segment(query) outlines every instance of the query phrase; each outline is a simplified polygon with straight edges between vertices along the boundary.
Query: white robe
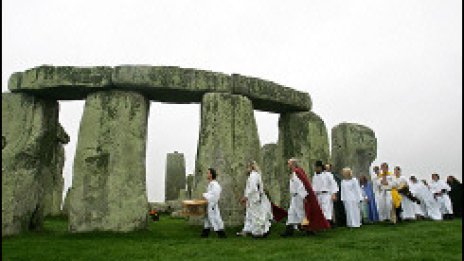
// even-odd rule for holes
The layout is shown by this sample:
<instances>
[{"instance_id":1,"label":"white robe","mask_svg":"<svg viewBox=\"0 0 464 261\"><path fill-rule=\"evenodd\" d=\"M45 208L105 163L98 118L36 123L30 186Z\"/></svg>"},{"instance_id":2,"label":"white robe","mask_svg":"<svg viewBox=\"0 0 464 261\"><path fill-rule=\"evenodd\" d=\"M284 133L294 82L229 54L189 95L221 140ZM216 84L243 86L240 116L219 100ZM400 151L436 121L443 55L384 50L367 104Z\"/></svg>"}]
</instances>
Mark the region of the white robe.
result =
<instances>
[{"instance_id":1,"label":"white robe","mask_svg":"<svg viewBox=\"0 0 464 261\"><path fill-rule=\"evenodd\" d=\"M287 225L297 225L301 224L305 217L304 200L308 194L301 180L295 175L294 171L291 175L289 183L290 199L290 206L288 210L288 214Z\"/></svg>"},{"instance_id":2,"label":"white robe","mask_svg":"<svg viewBox=\"0 0 464 261\"><path fill-rule=\"evenodd\" d=\"M391 217L393 207L391 189L396 186L396 184L392 176L393 175L387 175L386 179L388 184L387 185L383 185L381 184L382 178L380 177L377 179L376 184L379 188L379 200L377 204L379 211L378 210L379 217L379 221L383 221L388 220L392 221L392 215Z\"/></svg>"},{"instance_id":3,"label":"white robe","mask_svg":"<svg viewBox=\"0 0 464 261\"><path fill-rule=\"evenodd\" d=\"M347 227L361 227L361 212L360 205L363 198L363 193L358 181L355 177L350 179L345 179L341 181L341 199L344 203L346 215L346 221Z\"/></svg>"},{"instance_id":4,"label":"white robe","mask_svg":"<svg viewBox=\"0 0 464 261\"><path fill-rule=\"evenodd\" d=\"M415 220L416 218L416 211L415 202L414 202L406 196L402 195L401 205L402 211L400 214L402 219ZM398 184L398 188L402 187L403 186L409 186L407 178L404 176L400 176L397 180Z\"/></svg>"},{"instance_id":5,"label":"white robe","mask_svg":"<svg viewBox=\"0 0 464 261\"><path fill-rule=\"evenodd\" d=\"M442 194L440 195L436 195L435 197L437 201L438 201L440 206L440 210L442 214L453 214L452 204L450 199L447 193L451 192L451 188L445 181L441 180L435 181L432 180L429 185L430 185L430 189L432 193L440 193ZM446 191L445 193L441 193L443 189L444 190Z\"/></svg>"},{"instance_id":6,"label":"white robe","mask_svg":"<svg viewBox=\"0 0 464 261\"><path fill-rule=\"evenodd\" d=\"M414 212L417 218L417 216L425 217L426 215L426 211L425 213L421 206L420 203L414 202L413 202ZM409 189L412 194L420 201L420 200L419 196L418 198L415 192L417 191L418 187L418 183L409 182Z\"/></svg>"},{"instance_id":7,"label":"white robe","mask_svg":"<svg viewBox=\"0 0 464 261\"><path fill-rule=\"evenodd\" d=\"M312 187L316 195L319 204L323 212L326 219L328 220L332 220L333 214L333 205L332 194L337 193L339 189L337 184L331 172L323 172L319 174L315 173L312 179Z\"/></svg>"},{"instance_id":8,"label":"white robe","mask_svg":"<svg viewBox=\"0 0 464 261\"><path fill-rule=\"evenodd\" d=\"M209 182L206 193L203 193L203 197L208 201L207 210L207 215L204 221L204 228L212 228L216 231L223 230L224 226L221 216L219 206L219 202L220 196L222 189L218 182L215 179Z\"/></svg>"},{"instance_id":9,"label":"white robe","mask_svg":"<svg viewBox=\"0 0 464 261\"><path fill-rule=\"evenodd\" d=\"M378 178L378 176L377 174L373 172L371 175L371 177L372 187L376 204L377 210L378 213L379 211L379 206L378 202L380 201L380 187L377 182Z\"/></svg>"},{"instance_id":10,"label":"white robe","mask_svg":"<svg viewBox=\"0 0 464 261\"><path fill-rule=\"evenodd\" d=\"M415 185L411 185L411 192L414 196L418 198L420 202L421 212L423 212L425 217L429 218L433 220L442 220L442 215L440 211L440 206L438 202L434 197L432 192L431 192L427 186L426 186L421 182L411 183Z\"/></svg>"},{"instance_id":11,"label":"white robe","mask_svg":"<svg viewBox=\"0 0 464 261\"><path fill-rule=\"evenodd\" d=\"M245 232L249 232L256 236L260 236L268 232L271 225L270 221L272 218L272 211L270 202L264 192L263 183L260 175L257 171L252 171L248 177L245 189L244 195L247 199L246 206L246 211L245 222L243 230Z\"/></svg>"}]
</instances>

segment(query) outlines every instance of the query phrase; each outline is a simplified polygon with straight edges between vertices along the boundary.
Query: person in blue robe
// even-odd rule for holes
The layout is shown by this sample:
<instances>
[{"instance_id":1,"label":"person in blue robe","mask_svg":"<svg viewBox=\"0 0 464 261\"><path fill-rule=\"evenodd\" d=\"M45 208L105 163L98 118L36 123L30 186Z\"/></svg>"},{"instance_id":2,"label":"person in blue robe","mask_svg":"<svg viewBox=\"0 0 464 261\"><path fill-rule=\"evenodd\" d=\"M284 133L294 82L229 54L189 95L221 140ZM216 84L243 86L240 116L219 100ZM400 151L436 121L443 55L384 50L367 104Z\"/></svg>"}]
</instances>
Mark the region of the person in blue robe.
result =
<instances>
[{"instance_id":1,"label":"person in blue robe","mask_svg":"<svg viewBox=\"0 0 464 261\"><path fill-rule=\"evenodd\" d=\"M360 179L360 184L363 191L363 193L366 197L367 208L368 216L368 221L373 223L379 221L379 217L376 204L374 192L373 194L373 187L372 182L368 180L366 176L361 176Z\"/></svg>"}]
</instances>

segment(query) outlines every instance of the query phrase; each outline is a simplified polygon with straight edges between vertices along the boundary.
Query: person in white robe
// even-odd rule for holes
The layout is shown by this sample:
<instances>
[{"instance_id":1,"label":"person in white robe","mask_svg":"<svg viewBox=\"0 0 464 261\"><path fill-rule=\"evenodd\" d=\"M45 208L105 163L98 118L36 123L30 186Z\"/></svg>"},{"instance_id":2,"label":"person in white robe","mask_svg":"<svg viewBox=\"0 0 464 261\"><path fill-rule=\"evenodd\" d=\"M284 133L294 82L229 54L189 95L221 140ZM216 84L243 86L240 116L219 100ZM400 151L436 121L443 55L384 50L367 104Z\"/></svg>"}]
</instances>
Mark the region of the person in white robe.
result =
<instances>
[{"instance_id":1,"label":"person in white robe","mask_svg":"<svg viewBox=\"0 0 464 261\"><path fill-rule=\"evenodd\" d=\"M451 190L450 186L443 180L439 180L439 176L437 173L433 173L432 176L432 180L429 185L431 191L438 202L440 206L440 210L445 220L446 219L451 219L453 214L452 203L448 194Z\"/></svg>"},{"instance_id":2,"label":"person in white robe","mask_svg":"<svg viewBox=\"0 0 464 261\"><path fill-rule=\"evenodd\" d=\"M248 173L249 173L245 189L243 198L241 199L241 203L246 205L246 212L243 230L236 235L241 236L245 236L250 233L254 237L264 237L268 235L271 224L270 220L272 219L272 210L270 202L265 193L262 179L256 162L253 161L248 163Z\"/></svg>"},{"instance_id":3,"label":"person in white robe","mask_svg":"<svg viewBox=\"0 0 464 261\"><path fill-rule=\"evenodd\" d=\"M345 168L341 171L344 178L341 182L341 199L344 203L346 215L346 223L347 227L361 227L361 211L360 207L363 200L363 196L361 188L357 179L352 176L352 170L349 168Z\"/></svg>"},{"instance_id":4,"label":"person in white robe","mask_svg":"<svg viewBox=\"0 0 464 261\"><path fill-rule=\"evenodd\" d=\"M396 173L395 171L397 185L398 187L398 191L402 194L401 205L401 219L406 220L415 220L416 218L416 211L414 203L406 194L403 194L400 192L407 188L409 191L409 187L408 180L405 176L401 174L401 170L399 169Z\"/></svg>"},{"instance_id":5,"label":"person in white robe","mask_svg":"<svg viewBox=\"0 0 464 261\"><path fill-rule=\"evenodd\" d=\"M418 181L414 176L410 178L412 186L411 187L411 192L415 197L419 199L420 203L421 212L424 213L424 217L434 220L442 220L442 215L440 211L440 206L438 202L434 197L432 192L430 191L424 180L424 181Z\"/></svg>"},{"instance_id":6,"label":"person in white robe","mask_svg":"<svg viewBox=\"0 0 464 261\"><path fill-rule=\"evenodd\" d=\"M419 185L417 182L417 178L416 180L415 176L411 176L408 182L409 189L410 191L419 201L413 202L414 208L414 212L417 220L423 219L426 215L424 211L422 209L420 203L419 197L417 197L417 193L415 192L419 189ZM412 181L415 180L415 182Z\"/></svg>"},{"instance_id":7,"label":"person in white robe","mask_svg":"<svg viewBox=\"0 0 464 261\"><path fill-rule=\"evenodd\" d=\"M219 205L220 196L222 189L218 182L216 180L217 175L215 169L209 167L208 172L208 176L209 184L208 182L207 192L202 194L204 199L207 200L207 214L204 220L204 228L201 237L208 237L211 227L217 233L219 238L225 238L224 226L223 221L221 217Z\"/></svg>"},{"instance_id":8,"label":"person in white robe","mask_svg":"<svg viewBox=\"0 0 464 261\"><path fill-rule=\"evenodd\" d=\"M288 215L286 225L286 231L280 235L286 237L292 235L294 230L297 230L306 218L306 213L304 207L304 201L308 194L304 185L302 181L301 181L293 170L290 175L289 183L290 201L290 205L288 211ZM297 159L289 159L288 164L289 168L298 167Z\"/></svg>"},{"instance_id":9,"label":"person in white robe","mask_svg":"<svg viewBox=\"0 0 464 261\"><path fill-rule=\"evenodd\" d=\"M328 171L323 171L318 174L317 170L312 178L312 186L315 193L317 197L317 199L326 219L333 225L332 219L333 215L333 201L336 200L336 194L339 189L337 184L334 178L332 173Z\"/></svg>"},{"instance_id":10,"label":"person in white robe","mask_svg":"<svg viewBox=\"0 0 464 261\"><path fill-rule=\"evenodd\" d=\"M392 216L392 211L393 207L392 196L391 192L392 188L396 186L396 184L392 176L391 172L388 171L388 163L381 163L381 172L376 182L377 186L379 186L379 200L378 205L379 213L379 221L389 221L394 222Z\"/></svg>"}]
</instances>

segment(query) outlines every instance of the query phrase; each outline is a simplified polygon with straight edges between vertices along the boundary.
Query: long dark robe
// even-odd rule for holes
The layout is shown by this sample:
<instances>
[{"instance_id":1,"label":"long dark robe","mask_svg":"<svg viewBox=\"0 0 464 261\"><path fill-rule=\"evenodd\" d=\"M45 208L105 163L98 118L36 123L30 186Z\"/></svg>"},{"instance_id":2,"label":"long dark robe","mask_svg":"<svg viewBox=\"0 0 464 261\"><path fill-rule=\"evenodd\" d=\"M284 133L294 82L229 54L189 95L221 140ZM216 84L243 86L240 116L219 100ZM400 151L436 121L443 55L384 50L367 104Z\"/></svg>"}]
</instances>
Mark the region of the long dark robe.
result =
<instances>
[{"instance_id":1,"label":"long dark robe","mask_svg":"<svg viewBox=\"0 0 464 261\"><path fill-rule=\"evenodd\" d=\"M461 206L462 200L462 183L454 181L450 184L451 190L449 193L449 196L451 200L452 204L453 212L455 217L462 217L462 204Z\"/></svg>"},{"instance_id":2,"label":"long dark robe","mask_svg":"<svg viewBox=\"0 0 464 261\"><path fill-rule=\"evenodd\" d=\"M339 190L336 194L337 199L334 203L334 208L335 224L338 226L346 226L346 214L344 205L342 201L341 200L341 189L339 189ZM338 173L332 173L335 180L339 188L341 188L341 184L342 178Z\"/></svg>"},{"instance_id":3,"label":"long dark robe","mask_svg":"<svg viewBox=\"0 0 464 261\"><path fill-rule=\"evenodd\" d=\"M304 170L300 168L295 168L294 171L297 176L302 182L308 194L305 199L306 199L305 208L306 217L309 221L309 225L304 227L306 229L311 231L315 231L322 230L330 228L330 223L326 220L317 200L315 194Z\"/></svg>"},{"instance_id":4,"label":"long dark robe","mask_svg":"<svg viewBox=\"0 0 464 261\"><path fill-rule=\"evenodd\" d=\"M373 192L372 182L370 181L368 181L366 185L366 186L363 187L365 193L368 199L368 215L369 221L374 222L379 221L379 218L376 204L375 200L375 196Z\"/></svg>"}]
</instances>

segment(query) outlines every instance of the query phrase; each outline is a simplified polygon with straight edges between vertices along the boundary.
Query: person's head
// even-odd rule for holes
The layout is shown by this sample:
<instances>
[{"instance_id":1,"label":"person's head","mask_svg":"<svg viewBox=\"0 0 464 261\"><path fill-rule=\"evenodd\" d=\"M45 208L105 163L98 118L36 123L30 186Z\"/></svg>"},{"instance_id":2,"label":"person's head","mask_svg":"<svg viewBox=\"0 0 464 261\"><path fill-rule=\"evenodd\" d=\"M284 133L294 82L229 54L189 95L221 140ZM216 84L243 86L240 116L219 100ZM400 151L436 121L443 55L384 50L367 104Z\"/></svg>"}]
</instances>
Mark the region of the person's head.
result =
<instances>
[{"instance_id":1,"label":"person's head","mask_svg":"<svg viewBox=\"0 0 464 261\"><path fill-rule=\"evenodd\" d=\"M253 161L249 161L247 165L247 168L249 172L254 171L259 172L259 167L256 162L257 161L251 160Z\"/></svg>"},{"instance_id":2,"label":"person's head","mask_svg":"<svg viewBox=\"0 0 464 261\"><path fill-rule=\"evenodd\" d=\"M296 158L292 158L290 159L289 159L287 163L288 163L288 167L293 170L295 168L299 167L299 164L297 159Z\"/></svg>"},{"instance_id":3,"label":"person's head","mask_svg":"<svg viewBox=\"0 0 464 261\"><path fill-rule=\"evenodd\" d=\"M217 173L215 169L213 168L208 168L208 176L207 176L209 181L215 180L217 176Z\"/></svg>"},{"instance_id":4,"label":"person's head","mask_svg":"<svg viewBox=\"0 0 464 261\"><path fill-rule=\"evenodd\" d=\"M399 177L401 174L401 168L398 166L397 165L394 169L394 173L396 177Z\"/></svg>"},{"instance_id":5,"label":"person's head","mask_svg":"<svg viewBox=\"0 0 464 261\"><path fill-rule=\"evenodd\" d=\"M332 171L332 164L328 163L326 163L325 166L325 171L330 172Z\"/></svg>"},{"instance_id":6,"label":"person's head","mask_svg":"<svg viewBox=\"0 0 464 261\"><path fill-rule=\"evenodd\" d=\"M433 181L438 181L439 179L439 175L437 173L433 173L432 176L431 175Z\"/></svg>"},{"instance_id":7,"label":"person's head","mask_svg":"<svg viewBox=\"0 0 464 261\"><path fill-rule=\"evenodd\" d=\"M427 181L423 179L424 180L421 180L424 185L427 186L428 186L428 185Z\"/></svg>"},{"instance_id":8,"label":"person's head","mask_svg":"<svg viewBox=\"0 0 464 261\"><path fill-rule=\"evenodd\" d=\"M381 167L380 167L383 173L387 173L389 169L389 167L387 163L385 162L381 164Z\"/></svg>"},{"instance_id":9,"label":"person's head","mask_svg":"<svg viewBox=\"0 0 464 261\"><path fill-rule=\"evenodd\" d=\"M452 176L448 176L447 178L447 182L448 184L452 184L456 183L458 184L460 183L455 177L451 175Z\"/></svg>"},{"instance_id":10,"label":"person's head","mask_svg":"<svg viewBox=\"0 0 464 261\"><path fill-rule=\"evenodd\" d=\"M343 168L342 170L342 174L345 179L349 179L352 178L352 170L349 168Z\"/></svg>"},{"instance_id":11,"label":"person's head","mask_svg":"<svg viewBox=\"0 0 464 261\"><path fill-rule=\"evenodd\" d=\"M417 178L415 176L411 176L410 179L411 182L413 183L417 183Z\"/></svg>"},{"instance_id":12,"label":"person's head","mask_svg":"<svg viewBox=\"0 0 464 261\"><path fill-rule=\"evenodd\" d=\"M361 185L366 185L368 182L368 180L366 176L365 175L361 175L363 176L360 176L359 181Z\"/></svg>"},{"instance_id":13,"label":"person's head","mask_svg":"<svg viewBox=\"0 0 464 261\"><path fill-rule=\"evenodd\" d=\"M320 160L319 160L315 162L315 172L319 174L320 173L324 170L324 166L322 161Z\"/></svg>"},{"instance_id":14,"label":"person's head","mask_svg":"<svg viewBox=\"0 0 464 261\"><path fill-rule=\"evenodd\" d=\"M380 170L379 166L374 166L373 169L374 173L377 174L378 174Z\"/></svg>"}]
</instances>

